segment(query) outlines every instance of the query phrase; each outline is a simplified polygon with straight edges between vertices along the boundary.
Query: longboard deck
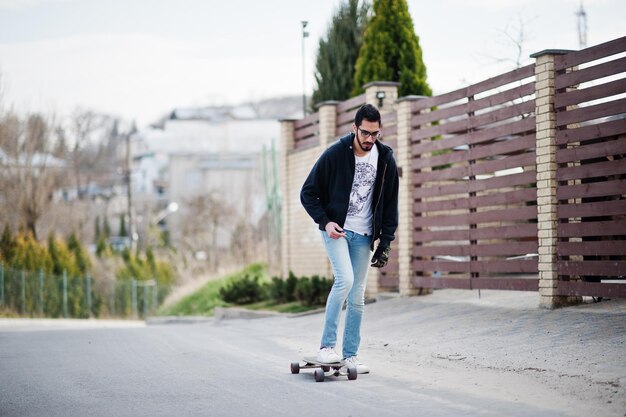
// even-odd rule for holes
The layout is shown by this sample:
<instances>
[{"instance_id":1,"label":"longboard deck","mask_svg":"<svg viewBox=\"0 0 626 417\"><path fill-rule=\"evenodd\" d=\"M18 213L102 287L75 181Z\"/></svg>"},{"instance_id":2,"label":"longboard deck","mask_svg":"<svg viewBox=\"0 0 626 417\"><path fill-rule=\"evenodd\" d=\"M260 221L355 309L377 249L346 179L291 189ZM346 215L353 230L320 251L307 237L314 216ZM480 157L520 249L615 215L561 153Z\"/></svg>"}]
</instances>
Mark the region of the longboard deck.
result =
<instances>
[{"instance_id":1,"label":"longboard deck","mask_svg":"<svg viewBox=\"0 0 626 417\"><path fill-rule=\"evenodd\" d=\"M291 372L294 374L298 374L301 369L310 369L315 368L314 377L317 382L322 382L326 376L348 376L348 380L355 380L357 377L357 371L355 367L351 366L347 368L345 367L343 362L337 362L327 363L318 361L316 357L310 356L302 357L303 365L299 362L291 362Z\"/></svg>"},{"instance_id":2,"label":"longboard deck","mask_svg":"<svg viewBox=\"0 0 626 417\"><path fill-rule=\"evenodd\" d=\"M319 366L338 367L342 367L343 365L342 361L338 362L330 362L332 363L322 362L318 361L316 357L310 356L306 356L301 359L308 364Z\"/></svg>"}]
</instances>

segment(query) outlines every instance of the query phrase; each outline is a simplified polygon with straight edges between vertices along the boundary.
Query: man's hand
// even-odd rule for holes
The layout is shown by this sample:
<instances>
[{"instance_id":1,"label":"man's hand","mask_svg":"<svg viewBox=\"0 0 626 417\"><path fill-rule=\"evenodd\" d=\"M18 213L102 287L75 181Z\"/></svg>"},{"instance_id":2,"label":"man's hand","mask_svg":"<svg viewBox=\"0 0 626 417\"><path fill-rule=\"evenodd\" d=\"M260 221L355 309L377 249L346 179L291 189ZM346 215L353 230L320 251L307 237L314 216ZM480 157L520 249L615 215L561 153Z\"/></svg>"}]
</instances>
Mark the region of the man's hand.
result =
<instances>
[{"instance_id":1,"label":"man's hand","mask_svg":"<svg viewBox=\"0 0 626 417\"><path fill-rule=\"evenodd\" d=\"M345 237L346 235L342 228L336 223L334 222L329 222L325 227L325 229L329 237L333 239L337 239L341 237Z\"/></svg>"},{"instance_id":2,"label":"man's hand","mask_svg":"<svg viewBox=\"0 0 626 417\"><path fill-rule=\"evenodd\" d=\"M371 266L373 267L382 268L387 264L389 256L390 251L390 247L387 247L379 245L375 252L371 261Z\"/></svg>"}]
</instances>

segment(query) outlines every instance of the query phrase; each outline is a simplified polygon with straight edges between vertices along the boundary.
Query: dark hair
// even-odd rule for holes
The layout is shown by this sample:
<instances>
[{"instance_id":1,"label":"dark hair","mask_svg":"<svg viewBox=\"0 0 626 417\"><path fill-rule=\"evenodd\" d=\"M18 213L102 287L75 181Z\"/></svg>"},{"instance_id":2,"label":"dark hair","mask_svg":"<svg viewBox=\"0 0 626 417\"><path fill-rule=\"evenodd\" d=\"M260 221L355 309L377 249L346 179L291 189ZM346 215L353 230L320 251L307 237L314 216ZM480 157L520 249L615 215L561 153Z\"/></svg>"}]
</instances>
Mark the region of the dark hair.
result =
<instances>
[{"instance_id":1,"label":"dark hair","mask_svg":"<svg viewBox=\"0 0 626 417\"><path fill-rule=\"evenodd\" d=\"M381 125L381 116L379 110L374 106L370 104L365 104L359 108L355 116L354 123L358 128L364 119L371 122L378 122L379 126Z\"/></svg>"}]
</instances>

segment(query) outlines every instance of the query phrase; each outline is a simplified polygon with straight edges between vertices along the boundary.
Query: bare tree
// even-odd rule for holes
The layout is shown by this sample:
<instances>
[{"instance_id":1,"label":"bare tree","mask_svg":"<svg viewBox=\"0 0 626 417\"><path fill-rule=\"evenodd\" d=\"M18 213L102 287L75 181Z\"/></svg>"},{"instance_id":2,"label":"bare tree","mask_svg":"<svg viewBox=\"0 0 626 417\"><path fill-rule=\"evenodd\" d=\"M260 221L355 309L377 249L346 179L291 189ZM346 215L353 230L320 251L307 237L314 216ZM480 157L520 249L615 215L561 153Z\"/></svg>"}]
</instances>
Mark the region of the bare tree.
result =
<instances>
[{"instance_id":1,"label":"bare tree","mask_svg":"<svg viewBox=\"0 0 626 417\"><path fill-rule=\"evenodd\" d=\"M229 230L231 226L230 220L235 209L218 196L216 191L208 194L194 197L184 202L185 211L181 226L182 235L180 245L192 253L203 251L207 253L211 266L216 269L227 254L230 236Z\"/></svg>"},{"instance_id":2,"label":"bare tree","mask_svg":"<svg viewBox=\"0 0 626 417\"><path fill-rule=\"evenodd\" d=\"M120 135L117 131L118 121L110 116L79 108L75 110L72 116L69 128L72 144L70 157L74 174L74 181L80 198L84 197L85 191L92 181L115 171L116 158L115 147ZM62 140L59 146L68 142L63 133Z\"/></svg>"},{"instance_id":3,"label":"bare tree","mask_svg":"<svg viewBox=\"0 0 626 417\"><path fill-rule=\"evenodd\" d=\"M63 164L57 160L49 153L54 139L54 118L47 119L40 115L34 114L27 116L23 120L13 113L0 116L0 149L3 155L0 159L0 200L4 208L3 212L8 215L5 221L15 223L29 231L36 237L38 222L51 203L53 191L60 181Z\"/></svg>"}]
</instances>

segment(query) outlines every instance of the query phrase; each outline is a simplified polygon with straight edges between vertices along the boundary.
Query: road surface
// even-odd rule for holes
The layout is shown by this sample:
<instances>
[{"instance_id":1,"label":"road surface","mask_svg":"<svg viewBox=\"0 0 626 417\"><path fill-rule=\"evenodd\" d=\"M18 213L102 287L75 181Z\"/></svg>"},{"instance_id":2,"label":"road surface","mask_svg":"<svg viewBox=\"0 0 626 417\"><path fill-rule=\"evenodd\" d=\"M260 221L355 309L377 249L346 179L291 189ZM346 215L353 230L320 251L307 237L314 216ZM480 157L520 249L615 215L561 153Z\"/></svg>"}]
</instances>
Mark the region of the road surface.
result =
<instances>
[{"instance_id":1,"label":"road surface","mask_svg":"<svg viewBox=\"0 0 626 417\"><path fill-rule=\"evenodd\" d=\"M309 370L293 376L288 369L291 361L315 352L321 330L321 314L292 318L282 316L252 320L217 320L196 324L132 326L78 326L0 325L0 416L340 416L626 416L626 303L615 301L551 311L536 308L536 294L484 292L479 300L475 292L445 290L426 297L390 299L366 306L361 356L373 370L352 382L344 378L331 378L317 384Z\"/></svg>"}]
</instances>

